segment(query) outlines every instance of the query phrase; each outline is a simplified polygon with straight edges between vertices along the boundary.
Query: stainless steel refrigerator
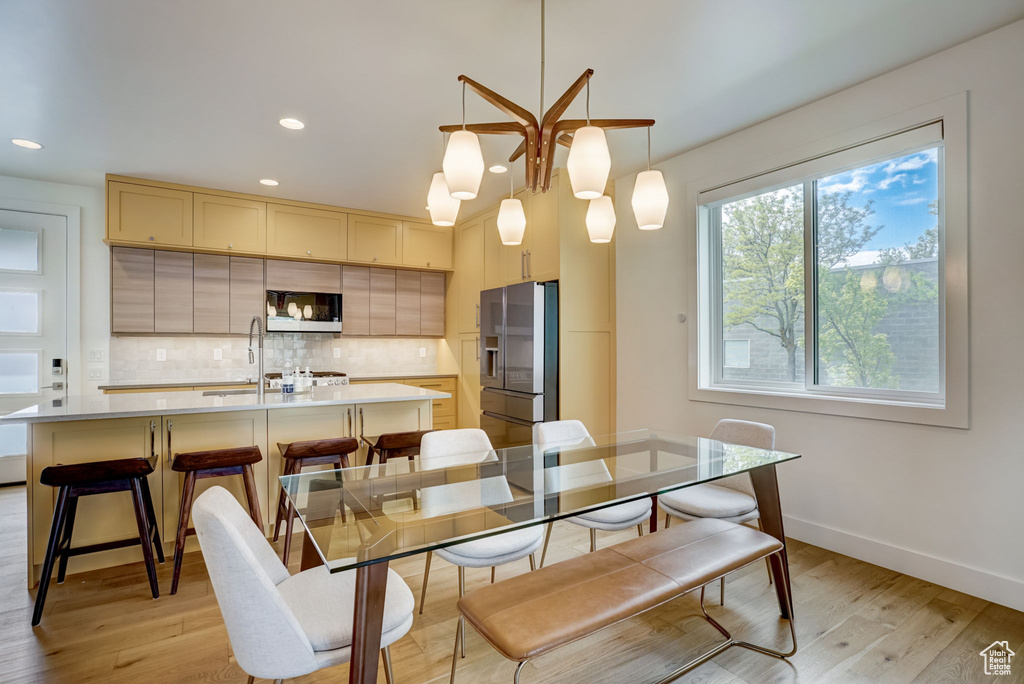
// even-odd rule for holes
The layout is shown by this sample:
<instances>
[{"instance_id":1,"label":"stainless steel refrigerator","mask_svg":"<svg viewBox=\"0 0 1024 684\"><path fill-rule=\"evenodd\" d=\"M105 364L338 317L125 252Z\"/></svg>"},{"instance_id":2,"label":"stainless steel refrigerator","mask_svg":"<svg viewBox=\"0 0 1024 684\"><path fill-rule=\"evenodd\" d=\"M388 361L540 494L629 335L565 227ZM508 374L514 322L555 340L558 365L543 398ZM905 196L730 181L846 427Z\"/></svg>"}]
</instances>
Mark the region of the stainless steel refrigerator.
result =
<instances>
[{"instance_id":1,"label":"stainless steel refrigerator","mask_svg":"<svg viewBox=\"0 0 1024 684\"><path fill-rule=\"evenodd\" d=\"M481 400L481 426L488 434L495 448L532 443L532 424L558 419L558 282L539 283L525 282L481 292L481 323L480 352L482 393Z\"/></svg>"}]
</instances>

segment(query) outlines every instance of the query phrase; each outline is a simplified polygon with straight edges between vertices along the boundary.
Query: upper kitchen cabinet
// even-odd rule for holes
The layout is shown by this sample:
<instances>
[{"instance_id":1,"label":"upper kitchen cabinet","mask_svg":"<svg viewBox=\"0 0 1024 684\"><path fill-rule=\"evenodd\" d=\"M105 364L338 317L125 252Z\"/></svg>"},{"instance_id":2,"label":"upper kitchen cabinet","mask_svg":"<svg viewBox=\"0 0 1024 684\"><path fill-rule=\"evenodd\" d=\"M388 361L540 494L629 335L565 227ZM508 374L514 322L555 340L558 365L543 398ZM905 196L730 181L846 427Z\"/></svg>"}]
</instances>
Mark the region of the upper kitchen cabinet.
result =
<instances>
[{"instance_id":1,"label":"upper kitchen cabinet","mask_svg":"<svg viewBox=\"0 0 1024 684\"><path fill-rule=\"evenodd\" d=\"M275 260L266 260L266 290L317 293L343 293L341 278L341 265Z\"/></svg>"},{"instance_id":2,"label":"upper kitchen cabinet","mask_svg":"<svg viewBox=\"0 0 1024 684\"><path fill-rule=\"evenodd\" d=\"M154 272L153 285L154 309L153 313L154 325L153 333L193 333L193 303L194 299L193 284L193 254L185 252L154 251Z\"/></svg>"},{"instance_id":3,"label":"upper kitchen cabinet","mask_svg":"<svg viewBox=\"0 0 1024 684\"><path fill-rule=\"evenodd\" d=\"M391 269L370 268L370 336L396 336L396 271Z\"/></svg>"},{"instance_id":4,"label":"upper kitchen cabinet","mask_svg":"<svg viewBox=\"0 0 1024 684\"><path fill-rule=\"evenodd\" d=\"M484 280L483 289L492 289L506 285L504 274L503 261L505 250L513 248L502 245L497 225L497 209L482 215L484 250Z\"/></svg>"},{"instance_id":5,"label":"upper kitchen cabinet","mask_svg":"<svg viewBox=\"0 0 1024 684\"><path fill-rule=\"evenodd\" d=\"M235 334L248 334L253 317L263 318L266 301L266 293L264 283L264 260L244 257L229 257L229 307L230 311L229 332ZM334 265L334 269L340 268Z\"/></svg>"},{"instance_id":6,"label":"upper kitchen cabinet","mask_svg":"<svg viewBox=\"0 0 1024 684\"><path fill-rule=\"evenodd\" d=\"M355 214L349 214L348 219L348 260L384 265L403 265L402 258L403 254L402 221Z\"/></svg>"},{"instance_id":7,"label":"upper kitchen cabinet","mask_svg":"<svg viewBox=\"0 0 1024 684\"><path fill-rule=\"evenodd\" d=\"M107 181L107 239L114 242L189 247L193 246L193 193L179 190Z\"/></svg>"},{"instance_id":8,"label":"upper kitchen cabinet","mask_svg":"<svg viewBox=\"0 0 1024 684\"><path fill-rule=\"evenodd\" d=\"M342 269L342 303L343 335L350 336L364 336L370 334L370 268L344 265Z\"/></svg>"},{"instance_id":9,"label":"upper kitchen cabinet","mask_svg":"<svg viewBox=\"0 0 1024 684\"><path fill-rule=\"evenodd\" d=\"M529 242L523 241L526 252L526 280L544 282L558 279L560 274L560 262L559 203L563 192L557 178L553 182L553 187L546 192L534 194L530 199L530 216L533 226L528 232ZM567 177L564 184L568 184Z\"/></svg>"},{"instance_id":10,"label":"upper kitchen cabinet","mask_svg":"<svg viewBox=\"0 0 1024 684\"><path fill-rule=\"evenodd\" d=\"M230 333L230 264L228 256L201 254L194 254L194 285L193 329L195 333Z\"/></svg>"},{"instance_id":11,"label":"upper kitchen cabinet","mask_svg":"<svg viewBox=\"0 0 1024 684\"><path fill-rule=\"evenodd\" d=\"M443 336L445 332L445 288L446 276L442 273L422 272L420 286L420 336Z\"/></svg>"},{"instance_id":12,"label":"upper kitchen cabinet","mask_svg":"<svg viewBox=\"0 0 1024 684\"><path fill-rule=\"evenodd\" d=\"M114 247L111 251L111 333L154 333L154 250Z\"/></svg>"},{"instance_id":13,"label":"upper kitchen cabinet","mask_svg":"<svg viewBox=\"0 0 1024 684\"><path fill-rule=\"evenodd\" d=\"M403 222L402 247L403 264L412 267L446 270L452 270L453 234L454 229L450 227L441 227L430 224L411 222Z\"/></svg>"},{"instance_id":14,"label":"upper kitchen cabinet","mask_svg":"<svg viewBox=\"0 0 1024 684\"><path fill-rule=\"evenodd\" d=\"M480 293L484 286L484 217L478 217L458 227L458 236L455 277L457 281L458 295L457 325L459 333L476 333L480 328Z\"/></svg>"},{"instance_id":15,"label":"upper kitchen cabinet","mask_svg":"<svg viewBox=\"0 0 1024 684\"><path fill-rule=\"evenodd\" d=\"M264 254L267 246L267 206L265 202L195 193L193 197L193 247Z\"/></svg>"},{"instance_id":16,"label":"upper kitchen cabinet","mask_svg":"<svg viewBox=\"0 0 1024 684\"><path fill-rule=\"evenodd\" d=\"M267 235L266 250L268 254L320 260L339 261L349 258L349 216L345 213L269 203L267 207Z\"/></svg>"},{"instance_id":17,"label":"upper kitchen cabinet","mask_svg":"<svg viewBox=\"0 0 1024 684\"><path fill-rule=\"evenodd\" d=\"M418 336L421 332L421 280L422 272L409 270L396 270L396 317L395 334L402 336Z\"/></svg>"}]
</instances>

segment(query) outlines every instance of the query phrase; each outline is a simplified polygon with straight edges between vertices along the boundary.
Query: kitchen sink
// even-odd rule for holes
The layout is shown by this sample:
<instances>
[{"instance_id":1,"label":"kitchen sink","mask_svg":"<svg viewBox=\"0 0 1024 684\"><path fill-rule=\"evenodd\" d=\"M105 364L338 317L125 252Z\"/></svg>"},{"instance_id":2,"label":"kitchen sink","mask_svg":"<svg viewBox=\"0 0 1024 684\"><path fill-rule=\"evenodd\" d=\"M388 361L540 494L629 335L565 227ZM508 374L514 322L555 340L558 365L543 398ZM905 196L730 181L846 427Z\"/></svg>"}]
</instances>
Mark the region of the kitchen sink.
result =
<instances>
[{"instance_id":1,"label":"kitchen sink","mask_svg":"<svg viewBox=\"0 0 1024 684\"><path fill-rule=\"evenodd\" d=\"M203 392L203 396L223 396L246 395L257 395L257 389L233 389L231 390L209 390Z\"/></svg>"}]
</instances>

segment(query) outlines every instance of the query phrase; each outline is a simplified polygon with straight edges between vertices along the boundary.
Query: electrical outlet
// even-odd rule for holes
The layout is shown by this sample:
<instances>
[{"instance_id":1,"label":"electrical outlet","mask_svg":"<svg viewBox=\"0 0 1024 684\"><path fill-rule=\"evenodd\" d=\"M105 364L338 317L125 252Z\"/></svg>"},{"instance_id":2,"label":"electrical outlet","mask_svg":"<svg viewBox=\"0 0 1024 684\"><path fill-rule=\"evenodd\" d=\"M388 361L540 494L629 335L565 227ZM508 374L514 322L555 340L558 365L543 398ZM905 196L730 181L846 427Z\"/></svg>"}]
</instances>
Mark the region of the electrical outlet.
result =
<instances>
[{"instance_id":1,"label":"electrical outlet","mask_svg":"<svg viewBox=\"0 0 1024 684\"><path fill-rule=\"evenodd\" d=\"M166 361L167 356L166 349L158 348L156 351L156 361L161 362Z\"/></svg>"},{"instance_id":2,"label":"electrical outlet","mask_svg":"<svg viewBox=\"0 0 1024 684\"><path fill-rule=\"evenodd\" d=\"M91 349L88 353L88 361L93 362L103 362L104 350L102 349Z\"/></svg>"},{"instance_id":3,"label":"electrical outlet","mask_svg":"<svg viewBox=\"0 0 1024 684\"><path fill-rule=\"evenodd\" d=\"M336 359L340 359L341 357L341 349L336 347L332 349L333 353L333 358Z\"/></svg>"},{"instance_id":4,"label":"electrical outlet","mask_svg":"<svg viewBox=\"0 0 1024 684\"><path fill-rule=\"evenodd\" d=\"M213 356L214 360L223 360L223 352L222 348L215 348L213 351Z\"/></svg>"},{"instance_id":5,"label":"electrical outlet","mask_svg":"<svg viewBox=\"0 0 1024 684\"><path fill-rule=\"evenodd\" d=\"M419 350L419 357L422 358L426 358L427 354L427 351L425 347L420 347Z\"/></svg>"}]
</instances>

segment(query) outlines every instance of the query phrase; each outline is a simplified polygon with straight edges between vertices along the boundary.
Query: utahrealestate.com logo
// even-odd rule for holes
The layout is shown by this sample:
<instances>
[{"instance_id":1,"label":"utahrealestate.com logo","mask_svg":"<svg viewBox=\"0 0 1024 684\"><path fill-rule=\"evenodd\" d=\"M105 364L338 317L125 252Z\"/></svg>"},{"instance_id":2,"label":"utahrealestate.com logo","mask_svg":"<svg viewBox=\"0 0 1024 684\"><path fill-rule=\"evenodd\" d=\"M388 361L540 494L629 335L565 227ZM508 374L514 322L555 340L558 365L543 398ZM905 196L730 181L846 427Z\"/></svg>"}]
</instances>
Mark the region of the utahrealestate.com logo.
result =
<instances>
[{"instance_id":1,"label":"utahrealestate.com logo","mask_svg":"<svg viewBox=\"0 0 1024 684\"><path fill-rule=\"evenodd\" d=\"M1015 654L1009 647L1008 641L996 641L985 649L979 653L985 660L984 669L984 675L1011 675L1011 660Z\"/></svg>"}]
</instances>

